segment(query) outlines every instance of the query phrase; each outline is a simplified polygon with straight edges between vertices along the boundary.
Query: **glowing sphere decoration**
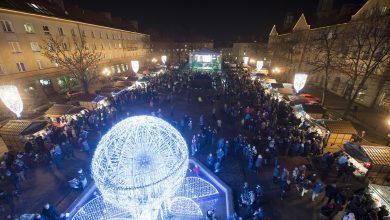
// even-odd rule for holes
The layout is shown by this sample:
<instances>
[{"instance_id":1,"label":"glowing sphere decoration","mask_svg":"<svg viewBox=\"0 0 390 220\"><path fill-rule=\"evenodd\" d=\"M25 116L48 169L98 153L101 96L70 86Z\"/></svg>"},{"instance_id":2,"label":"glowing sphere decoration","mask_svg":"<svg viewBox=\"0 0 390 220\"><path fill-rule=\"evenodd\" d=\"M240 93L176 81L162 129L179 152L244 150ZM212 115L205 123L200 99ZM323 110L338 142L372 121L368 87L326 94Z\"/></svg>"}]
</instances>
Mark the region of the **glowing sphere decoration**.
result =
<instances>
[{"instance_id":1,"label":"glowing sphere decoration","mask_svg":"<svg viewBox=\"0 0 390 220\"><path fill-rule=\"evenodd\" d=\"M307 74L303 73L296 73L294 79L294 89L295 89L297 93L304 88L307 78Z\"/></svg>"},{"instance_id":2,"label":"glowing sphere decoration","mask_svg":"<svg viewBox=\"0 0 390 220\"><path fill-rule=\"evenodd\" d=\"M126 119L113 126L111 130L104 135L98 145L92 160L92 173L95 183L103 198L107 202L119 208L129 211L134 219L155 219L162 204L174 195L178 188L183 182L188 166L188 150L186 142L179 132L170 124L159 118L148 116L135 116Z\"/></svg>"},{"instance_id":3,"label":"glowing sphere decoration","mask_svg":"<svg viewBox=\"0 0 390 220\"><path fill-rule=\"evenodd\" d=\"M167 56L166 55L162 55L161 58L162 64L163 62L164 66L167 60Z\"/></svg>"},{"instance_id":4,"label":"glowing sphere decoration","mask_svg":"<svg viewBox=\"0 0 390 220\"><path fill-rule=\"evenodd\" d=\"M12 85L2 85L4 86L0 86L0 98L7 108L13 112L14 113L15 113L18 118L21 116L21 112L23 111L23 103L19 93L17 87Z\"/></svg>"},{"instance_id":5,"label":"glowing sphere decoration","mask_svg":"<svg viewBox=\"0 0 390 220\"><path fill-rule=\"evenodd\" d=\"M259 71L262 69L264 62L265 61L257 61L256 64L256 69Z\"/></svg>"},{"instance_id":6,"label":"glowing sphere decoration","mask_svg":"<svg viewBox=\"0 0 390 220\"><path fill-rule=\"evenodd\" d=\"M139 61L137 60L132 60L131 63L132 70L137 74L139 70Z\"/></svg>"},{"instance_id":7,"label":"glowing sphere decoration","mask_svg":"<svg viewBox=\"0 0 390 220\"><path fill-rule=\"evenodd\" d=\"M248 65L249 59L249 57L245 56L247 57L243 57L243 59L244 65Z\"/></svg>"}]
</instances>

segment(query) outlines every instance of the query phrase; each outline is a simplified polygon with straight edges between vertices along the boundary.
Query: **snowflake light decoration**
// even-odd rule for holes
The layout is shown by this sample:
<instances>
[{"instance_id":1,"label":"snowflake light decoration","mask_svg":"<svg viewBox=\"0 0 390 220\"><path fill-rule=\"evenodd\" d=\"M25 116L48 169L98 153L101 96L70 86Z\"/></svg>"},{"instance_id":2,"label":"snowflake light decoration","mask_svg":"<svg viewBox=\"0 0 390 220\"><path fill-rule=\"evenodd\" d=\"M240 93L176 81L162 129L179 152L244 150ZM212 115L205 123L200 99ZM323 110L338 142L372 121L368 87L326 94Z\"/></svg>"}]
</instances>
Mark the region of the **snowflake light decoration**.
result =
<instances>
[{"instance_id":1,"label":"snowflake light decoration","mask_svg":"<svg viewBox=\"0 0 390 220\"><path fill-rule=\"evenodd\" d=\"M21 116L21 112L23 111L23 103L19 93L17 87L12 85L2 85L4 86L0 86L0 98L8 109L9 109L14 113L15 113L18 118Z\"/></svg>"},{"instance_id":2,"label":"snowflake light decoration","mask_svg":"<svg viewBox=\"0 0 390 220\"><path fill-rule=\"evenodd\" d=\"M198 177L186 177L182 185L177 190L175 195L179 197L183 197L195 199L199 199L207 197L214 196L218 195L219 193L215 186L203 179Z\"/></svg>"},{"instance_id":3,"label":"snowflake light decoration","mask_svg":"<svg viewBox=\"0 0 390 220\"><path fill-rule=\"evenodd\" d=\"M135 74L137 74L139 70L140 65L139 67L139 61L137 60L132 60L131 63L132 70L133 70Z\"/></svg>"},{"instance_id":4,"label":"snowflake light decoration","mask_svg":"<svg viewBox=\"0 0 390 220\"><path fill-rule=\"evenodd\" d=\"M155 219L157 215L162 203L172 197L182 182L186 174L188 163L188 149L185 140L177 130L168 123L161 119L150 116L134 116L126 119L113 126L111 130L102 138L98 145L92 160L92 174L96 185L106 202L124 210L128 210L134 219Z\"/></svg>"},{"instance_id":5,"label":"snowflake light decoration","mask_svg":"<svg viewBox=\"0 0 390 220\"><path fill-rule=\"evenodd\" d=\"M197 217L201 217L203 216L202 211L198 204L193 200L189 198L185 197L175 197L169 204L169 212L174 215L177 216L186 216L186 217L190 216Z\"/></svg>"},{"instance_id":6,"label":"snowflake light decoration","mask_svg":"<svg viewBox=\"0 0 390 220\"><path fill-rule=\"evenodd\" d=\"M294 88L298 94L304 87L307 79L307 77L308 75L304 73L296 73L294 79Z\"/></svg>"}]
</instances>

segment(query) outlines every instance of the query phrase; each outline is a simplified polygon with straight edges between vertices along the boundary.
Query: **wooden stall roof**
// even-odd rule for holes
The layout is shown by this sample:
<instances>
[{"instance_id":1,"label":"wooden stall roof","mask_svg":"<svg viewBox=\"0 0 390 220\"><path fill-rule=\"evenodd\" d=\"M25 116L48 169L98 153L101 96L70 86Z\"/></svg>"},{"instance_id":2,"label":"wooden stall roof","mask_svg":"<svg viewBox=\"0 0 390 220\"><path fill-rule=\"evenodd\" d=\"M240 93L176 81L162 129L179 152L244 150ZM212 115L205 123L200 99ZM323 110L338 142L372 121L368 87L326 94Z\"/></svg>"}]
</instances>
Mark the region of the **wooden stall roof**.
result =
<instances>
[{"instance_id":1,"label":"wooden stall roof","mask_svg":"<svg viewBox=\"0 0 390 220\"><path fill-rule=\"evenodd\" d=\"M68 114L74 114L78 113L85 108L77 106L69 105L55 104L49 108L45 113L45 116L58 117Z\"/></svg>"},{"instance_id":2,"label":"wooden stall roof","mask_svg":"<svg viewBox=\"0 0 390 220\"><path fill-rule=\"evenodd\" d=\"M357 134L357 131L351 122L342 120L336 120L334 121L327 121L325 122L326 126L330 131L331 133L348 134Z\"/></svg>"},{"instance_id":3,"label":"wooden stall roof","mask_svg":"<svg viewBox=\"0 0 390 220\"><path fill-rule=\"evenodd\" d=\"M367 146L363 145L360 147L362 147L368 156L375 165L381 165L390 166L390 147L382 146Z\"/></svg>"},{"instance_id":4,"label":"wooden stall roof","mask_svg":"<svg viewBox=\"0 0 390 220\"><path fill-rule=\"evenodd\" d=\"M48 121L40 120L9 120L4 126L0 128L0 135L25 135L32 134L41 130L46 126L47 122Z\"/></svg>"},{"instance_id":5,"label":"wooden stall roof","mask_svg":"<svg viewBox=\"0 0 390 220\"><path fill-rule=\"evenodd\" d=\"M321 107L323 106L317 105L303 105L303 108L306 113L320 114L324 114L327 112Z\"/></svg>"}]
</instances>

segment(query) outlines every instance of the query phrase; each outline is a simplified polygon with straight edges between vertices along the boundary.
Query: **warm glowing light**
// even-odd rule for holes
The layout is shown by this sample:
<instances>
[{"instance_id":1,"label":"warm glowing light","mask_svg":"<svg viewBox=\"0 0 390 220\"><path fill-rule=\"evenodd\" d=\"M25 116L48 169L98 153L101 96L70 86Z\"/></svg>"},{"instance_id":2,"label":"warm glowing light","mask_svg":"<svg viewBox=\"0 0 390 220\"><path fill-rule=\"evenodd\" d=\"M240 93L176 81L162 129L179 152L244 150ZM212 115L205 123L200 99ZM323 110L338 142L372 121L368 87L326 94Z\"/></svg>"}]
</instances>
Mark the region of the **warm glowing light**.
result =
<instances>
[{"instance_id":1,"label":"warm glowing light","mask_svg":"<svg viewBox=\"0 0 390 220\"><path fill-rule=\"evenodd\" d=\"M137 60L132 60L131 62L132 70L135 71L133 72L137 74L139 70L139 61Z\"/></svg>"},{"instance_id":2,"label":"warm glowing light","mask_svg":"<svg viewBox=\"0 0 390 220\"><path fill-rule=\"evenodd\" d=\"M162 55L161 58L162 64L163 62L164 66L167 60L167 56L166 55Z\"/></svg>"},{"instance_id":3,"label":"warm glowing light","mask_svg":"<svg viewBox=\"0 0 390 220\"><path fill-rule=\"evenodd\" d=\"M243 57L244 64L247 65L248 65L249 59L249 57Z\"/></svg>"},{"instance_id":4,"label":"warm glowing light","mask_svg":"<svg viewBox=\"0 0 390 220\"><path fill-rule=\"evenodd\" d=\"M104 68L102 72L103 75L108 76L112 73L111 72L108 68Z\"/></svg>"},{"instance_id":5,"label":"warm glowing light","mask_svg":"<svg viewBox=\"0 0 390 220\"><path fill-rule=\"evenodd\" d=\"M307 74L303 73L296 73L294 79L294 88L298 94L304 87L307 79Z\"/></svg>"},{"instance_id":6,"label":"warm glowing light","mask_svg":"<svg viewBox=\"0 0 390 220\"><path fill-rule=\"evenodd\" d=\"M275 73L280 73L280 69L277 67L276 67L272 69L272 72Z\"/></svg>"},{"instance_id":7,"label":"warm glowing light","mask_svg":"<svg viewBox=\"0 0 390 220\"><path fill-rule=\"evenodd\" d=\"M186 174L188 166L188 150L186 142L179 132L171 125L165 121L159 118L150 116L135 116L126 119L115 125L101 140L98 145L92 160L92 174L96 185L101 193L104 200L117 207L128 211L137 219L157 219L158 210L161 208L162 203L167 201L171 198L182 183Z\"/></svg>"},{"instance_id":8,"label":"warm glowing light","mask_svg":"<svg viewBox=\"0 0 390 220\"><path fill-rule=\"evenodd\" d=\"M152 58L151 62L156 63L157 61L157 59L156 58Z\"/></svg>"},{"instance_id":9,"label":"warm glowing light","mask_svg":"<svg viewBox=\"0 0 390 220\"><path fill-rule=\"evenodd\" d=\"M256 65L256 69L259 71L262 69L264 62L265 61L257 61Z\"/></svg>"},{"instance_id":10,"label":"warm glowing light","mask_svg":"<svg viewBox=\"0 0 390 220\"><path fill-rule=\"evenodd\" d=\"M390 118L387 122L390 127Z\"/></svg>"},{"instance_id":11,"label":"warm glowing light","mask_svg":"<svg viewBox=\"0 0 390 220\"><path fill-rule=\"evenodd\" d=\"M12 85L3 85L5 86L0 86L0 98L7 108L13 112L14 113L15 113L18 118L21 116L21 112L23 111L23 103L19 93L17 87Z\"/></svg>"}]
</instances>

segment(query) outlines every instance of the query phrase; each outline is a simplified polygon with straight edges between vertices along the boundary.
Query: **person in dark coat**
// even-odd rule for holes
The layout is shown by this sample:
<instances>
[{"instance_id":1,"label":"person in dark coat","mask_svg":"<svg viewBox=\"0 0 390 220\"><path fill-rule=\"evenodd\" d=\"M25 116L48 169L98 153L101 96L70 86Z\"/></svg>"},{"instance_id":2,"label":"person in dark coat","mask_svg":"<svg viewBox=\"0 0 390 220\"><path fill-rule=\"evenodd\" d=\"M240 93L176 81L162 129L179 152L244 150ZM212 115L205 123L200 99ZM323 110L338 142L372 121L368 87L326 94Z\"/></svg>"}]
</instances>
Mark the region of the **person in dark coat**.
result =
<instances>
[{"instance_id":1,"label":"person in dark coat","mask_svg":"<svg viewBox=\"0 0 390 220\"><path fill-rule=\"evenodd\" d=\"M46 219L51 220L59 220L60 216L60 214L55 206L51 205L48 203L46 203L41 213L41 215L45 217Z\"/></svg>"}]
</instances>

